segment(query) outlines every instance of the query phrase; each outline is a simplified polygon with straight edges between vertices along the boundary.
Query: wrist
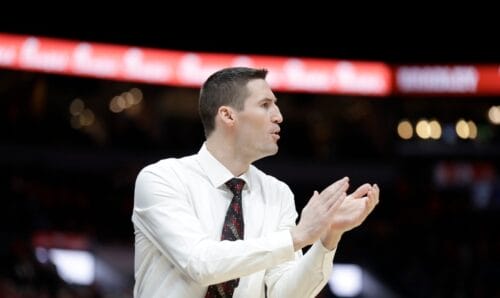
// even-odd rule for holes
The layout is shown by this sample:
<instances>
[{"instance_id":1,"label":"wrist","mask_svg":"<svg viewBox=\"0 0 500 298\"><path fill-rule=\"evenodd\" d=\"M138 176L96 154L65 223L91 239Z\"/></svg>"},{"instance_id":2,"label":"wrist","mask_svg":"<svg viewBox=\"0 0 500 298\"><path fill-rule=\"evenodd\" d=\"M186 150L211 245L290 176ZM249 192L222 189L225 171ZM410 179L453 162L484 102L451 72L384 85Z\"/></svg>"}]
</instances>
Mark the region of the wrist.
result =
<instances>
[{"instance_id":1,"label":"wrist","mask_svg":"<svg viewBox=\"0 0 500 298\"><path fill-rule=\"evenodd\" d=\"M332 250L337 248L338 244L339 243L343 233L330 230L321 237L321 241L324 247L328 249L328 250Z\"/></svg>"},{"instance_id":2,"label":"wrist","mask_svg":"<svg viewBox=\"0 0 500 298\"><path fill-rule=\"evenodd\" d=\"M293 243L294 249L294 251L300 250L301 249L307 245L307 243L305 239L300 231L300 229L296 226L297 227L293 227L290 231Z\"/></svg>"}]
</instances>

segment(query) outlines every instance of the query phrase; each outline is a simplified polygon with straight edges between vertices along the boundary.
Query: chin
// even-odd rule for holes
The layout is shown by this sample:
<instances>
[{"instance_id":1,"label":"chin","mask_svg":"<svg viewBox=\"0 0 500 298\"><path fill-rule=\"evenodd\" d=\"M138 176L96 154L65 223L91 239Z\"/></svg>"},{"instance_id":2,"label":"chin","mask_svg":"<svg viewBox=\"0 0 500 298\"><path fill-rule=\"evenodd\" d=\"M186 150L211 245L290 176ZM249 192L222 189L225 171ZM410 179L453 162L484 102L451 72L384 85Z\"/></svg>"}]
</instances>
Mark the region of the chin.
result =
<instances>
[{"instance_id":1,"label":"chin","mask_svg":"<svg viewBox=\"0 0 500 298\"><path fill-rule=\"evenodd\" d=\"M268 152L267 156L277 155L276 154L278 153L279 149L278 145L273 146L275 147L269 148L270 149L266 152Z\"/></svg>"}]
</instances>

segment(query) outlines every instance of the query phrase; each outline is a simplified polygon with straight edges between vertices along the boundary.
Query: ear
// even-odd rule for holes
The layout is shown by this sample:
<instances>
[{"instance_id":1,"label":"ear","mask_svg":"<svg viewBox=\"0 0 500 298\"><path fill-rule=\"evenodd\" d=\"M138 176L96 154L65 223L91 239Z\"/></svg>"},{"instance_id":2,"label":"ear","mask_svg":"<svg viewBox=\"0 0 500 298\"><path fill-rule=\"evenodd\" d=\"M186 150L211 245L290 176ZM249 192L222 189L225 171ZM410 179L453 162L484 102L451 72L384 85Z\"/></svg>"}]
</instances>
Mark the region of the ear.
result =
<instances>
[{"instance_id":1,"label":"ear","mask_svg":"<svg viewBox=\"0 0 500 298\"><path fill-rule=\"evenodd\" d=\"M218 110L218 116L222 122L229 126L233 126L235 121L235 115L234 111L231 107L227 106L220 106Z\"/></svg>"}]
</instances>

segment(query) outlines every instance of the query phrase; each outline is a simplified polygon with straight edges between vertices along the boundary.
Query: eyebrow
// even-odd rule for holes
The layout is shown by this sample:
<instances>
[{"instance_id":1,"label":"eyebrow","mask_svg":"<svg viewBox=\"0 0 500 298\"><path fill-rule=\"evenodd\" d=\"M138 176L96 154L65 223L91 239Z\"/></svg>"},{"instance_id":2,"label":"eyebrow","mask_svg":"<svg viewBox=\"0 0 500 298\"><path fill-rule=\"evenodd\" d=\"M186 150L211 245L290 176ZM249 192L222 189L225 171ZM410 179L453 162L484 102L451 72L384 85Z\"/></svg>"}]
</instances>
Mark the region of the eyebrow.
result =
<instances>
[{"instance_id":1,"label":"eyebrow","mask_svg":"<svg viewBox=\"0 0 500 298\"><path fill-rule=\"evenodd\" d=\"M259 102L270 101L276 103L278 102L278 98L273 99L271 98L265 98L263 99L262 99L258 102L261 103Z\"/></svg>"}]
</instances>

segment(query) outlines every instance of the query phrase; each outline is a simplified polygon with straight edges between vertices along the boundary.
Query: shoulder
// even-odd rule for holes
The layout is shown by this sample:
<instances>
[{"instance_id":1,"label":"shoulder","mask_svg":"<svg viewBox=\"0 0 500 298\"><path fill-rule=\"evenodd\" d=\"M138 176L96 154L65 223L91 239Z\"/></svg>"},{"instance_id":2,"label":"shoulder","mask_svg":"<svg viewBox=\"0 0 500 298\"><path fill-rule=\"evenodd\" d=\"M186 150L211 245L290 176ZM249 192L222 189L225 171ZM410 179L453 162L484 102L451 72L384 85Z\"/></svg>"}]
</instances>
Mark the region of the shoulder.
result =
<instances>
[{"instance_id":1,"label":"shoulder","mask_svg":"<svg viewBox=\"0 0 500 298\"><path fill-rule=\"evenodd\" d=\"M194 167L196 163L195 160L195 155L191 155L180 158L170 158L162 159L154 163L148 165L142 168L137 176L137 180L140 180L141 178L154 176L161 177L164 179L172 178L182 176L184 172L189 171L189 169Z\"/></svg>"},{"instance_id":2,"label":"shoulder","mask_svg":"<svg viewBox=\"0 0 500 298\"><path fill-rule=\"evenodd\" d=\"M142 168L136 178L134 192L134 206L138 208L148 208L157 204L176 199L183 198L187 191L185 183L188 179L185 179L186 174L186 164L190 164L192 156L181 158L173 158L163 159Z\"/></svg>"}]
</instances>

